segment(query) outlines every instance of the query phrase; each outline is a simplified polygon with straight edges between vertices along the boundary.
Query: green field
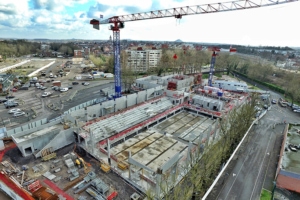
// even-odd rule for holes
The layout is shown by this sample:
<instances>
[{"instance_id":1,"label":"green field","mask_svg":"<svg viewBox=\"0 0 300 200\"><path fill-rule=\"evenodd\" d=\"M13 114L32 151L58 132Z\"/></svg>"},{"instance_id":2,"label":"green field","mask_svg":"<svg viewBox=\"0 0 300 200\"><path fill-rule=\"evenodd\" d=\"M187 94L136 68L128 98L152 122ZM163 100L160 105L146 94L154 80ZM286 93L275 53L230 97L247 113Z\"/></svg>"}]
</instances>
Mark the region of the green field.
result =
<instances>
[{"instance_id":1,"label":"green field","mask_svg":"<svg viewBox=\"0 0 300 200\"><path fill-rule=\"evenodd\" d=\"M263 189L261 193L260 200L271 200L272 197L271 192L267 191L268 190Z\"/></svg>"}]
</instances>

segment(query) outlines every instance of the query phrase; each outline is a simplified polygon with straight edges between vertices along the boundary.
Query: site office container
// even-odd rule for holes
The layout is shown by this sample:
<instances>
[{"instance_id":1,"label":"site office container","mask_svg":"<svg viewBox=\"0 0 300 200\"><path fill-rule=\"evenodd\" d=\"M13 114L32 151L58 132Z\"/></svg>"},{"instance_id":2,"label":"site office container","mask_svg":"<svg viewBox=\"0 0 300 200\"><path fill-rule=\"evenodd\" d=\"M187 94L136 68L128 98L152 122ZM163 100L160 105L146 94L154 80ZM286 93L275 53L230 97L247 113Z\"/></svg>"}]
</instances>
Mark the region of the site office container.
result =
<instances>
[{"instance_id":1,"label":"site office container","mask_svg":"<svg viewBox=\"0 0 300 200\"><path fill-rule=\"evenodd\" d=\"M53 81L52 84L54 86L62 87L61 86L61 81Z\"/></svg>"}]
</instances>

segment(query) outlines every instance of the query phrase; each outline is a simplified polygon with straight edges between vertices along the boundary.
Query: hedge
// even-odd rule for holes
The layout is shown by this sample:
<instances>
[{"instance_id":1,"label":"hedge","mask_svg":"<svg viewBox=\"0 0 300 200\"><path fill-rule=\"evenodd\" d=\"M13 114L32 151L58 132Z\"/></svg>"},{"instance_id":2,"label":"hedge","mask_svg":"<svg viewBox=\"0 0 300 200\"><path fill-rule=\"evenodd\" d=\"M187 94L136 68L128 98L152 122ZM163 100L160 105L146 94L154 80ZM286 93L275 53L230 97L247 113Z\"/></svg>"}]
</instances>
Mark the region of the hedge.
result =
<instances>
[{"instance_id":1,"label":"hedge","mask_svg":"<svg viewBox=\"0 0 300 200\"><path fill-rule=\"evenodd\" d=\"M285 90L278 86L268 83L260 81L256 79L251 78L246 75L239 72L235 70L233 70L233 72L239 75L255 82L267 87L272 90L278 92L282 94L285 94Z\"/></svg>"}]
</instances>

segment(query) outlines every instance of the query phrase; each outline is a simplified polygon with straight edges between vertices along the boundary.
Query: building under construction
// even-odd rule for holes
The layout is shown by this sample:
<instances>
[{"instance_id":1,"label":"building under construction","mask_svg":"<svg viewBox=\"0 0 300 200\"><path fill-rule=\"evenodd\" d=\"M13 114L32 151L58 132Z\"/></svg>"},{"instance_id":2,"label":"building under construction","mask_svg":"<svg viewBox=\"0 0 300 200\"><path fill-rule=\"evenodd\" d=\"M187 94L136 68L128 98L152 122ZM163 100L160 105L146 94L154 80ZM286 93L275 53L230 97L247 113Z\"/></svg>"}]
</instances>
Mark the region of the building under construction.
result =
<instances>
[{"instance_id":1,"label":"building under construction","mask_svg":"<svg viewBox=\"0 0 300 200\"><path fill-rule=\"evenodd\" d=\"M55 151L75 142L80 147L90 155L101 163L101 168L107 172L111 171L142 193L151 192L158 198L162 197L165 191L161 191L165 184L172 181L175 186L189 171L188 163L194 163L190 155L202 152L206 146L213 144L220 139L219 126L219 120L232 109L246 102L248 93L233 93L228 91L216 92L214 87L192 90L196 78L199 83L198 76L169 75L164 77L150 76L138 79L133 87L136 92L116 99L101 101L95 99L70 109L58 118L51 120L41 120L7 131L7 135L12 137L23 156L33 155L37 158L50 160L56 156ZM70 154L69 159L65 157L59 161L70 174L68 180L85 179L78 172L77 163L80 167L80 160ZM91 181L83 187L90 196L93 192L104 198L113 192L102 193L102 189L90 185L99 183L84 175ZM47 179L61 185L61 180L53 176L53 173L43 173Z\"/></svg>"}]
</instances>

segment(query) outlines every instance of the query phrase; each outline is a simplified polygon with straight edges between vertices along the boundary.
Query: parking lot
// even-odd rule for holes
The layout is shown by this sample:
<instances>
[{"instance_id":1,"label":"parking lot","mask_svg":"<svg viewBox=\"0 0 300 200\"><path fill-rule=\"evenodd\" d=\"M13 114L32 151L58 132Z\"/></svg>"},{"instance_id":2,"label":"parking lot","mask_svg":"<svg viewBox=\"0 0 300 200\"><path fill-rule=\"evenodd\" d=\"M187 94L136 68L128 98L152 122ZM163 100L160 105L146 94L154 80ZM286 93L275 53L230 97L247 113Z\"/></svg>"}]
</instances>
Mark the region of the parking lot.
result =
<instances>
[{"instance_id":1,"label":"parking lot","mask_svg":"<svg viewBox=\"0 0 300 200\"><path fill-rule=\"evenodd\" d=\"M3 103L0 106L0 125L6 125L6 127L11 128L18 126L31 120L46 118L51 119L60 115L65 111L77 105L93 99L103 97L100 93L100 89L113 86L113 79L107 79L103 78L95 80L75 80L74 77L82 72L80 66L71 66L69 72L67 72L65 76L57 76L57 78L49 78L49 73L44 77L40 77L39 80L44 80L44 86L47 88L43 90L37 88L33 85L26 90L19 90L15 92L10 92L9 96L15 96L11 99L19 103L19 106L6 109ZM61 68L67 61L62 59L56 61L53 65L47 68L46 72L52 72L56 75L57 70ZM72 86L72 88L64 92L56 91L52 89L53 81L61 81L61 87L67 87ZM14 108L19 108L25 115L13 117L13 114L9 114L8 111ZM43 92L49 92L52 94L46 97L42 97ZM76 86L71 83L75 81L79 83ZM88 81L89 85L83 85L81 84ZM0 99L6 99L3 95Z\"/></svg>"}]
</instances>

